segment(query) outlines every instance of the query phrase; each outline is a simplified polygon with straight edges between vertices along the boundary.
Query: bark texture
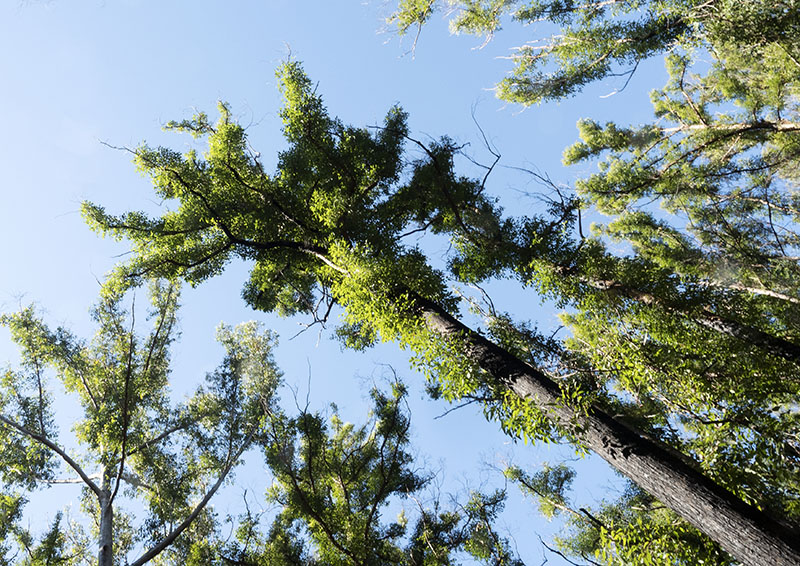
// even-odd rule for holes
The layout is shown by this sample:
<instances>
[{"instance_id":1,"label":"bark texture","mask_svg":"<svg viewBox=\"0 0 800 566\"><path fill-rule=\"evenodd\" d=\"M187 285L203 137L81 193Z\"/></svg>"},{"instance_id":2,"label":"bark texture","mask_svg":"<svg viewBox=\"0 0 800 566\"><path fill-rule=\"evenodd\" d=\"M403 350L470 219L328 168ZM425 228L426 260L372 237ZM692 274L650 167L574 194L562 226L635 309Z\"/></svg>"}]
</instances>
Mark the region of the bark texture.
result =
<instances>
[{"instance_id":1,"label":"bark texture","mask_svg":"<svg viewBox=\"0 0 800 566\"><path fill-rule=\"evenodd\" d=\"M104 487L98 496L100 511L98 566L113 566L113 507L111 503L111 494L107 486Z\"/></svg>"},{"instance_id":2,"label":"bark texture","mask_svg":"<svg viewBox=\"0 0 800 566\"><path fill-rule=\"evenodd\" d=\"M702 532L720 544L723 549L745 565L764 566L800 566L800 538L787 527L758 509L745 503L701 473L678 455L594 405L585 417L564 404L559 385L544 374L528 365L464 325L436 304L416 295L413 302L429 328L443 337L457 337L463 341L468 356L491 376L497 385L510 389L521 398L528 399L545 408L549 416L557 423L568 426L578 424L584 431L582 439L586 446Z\"/></svg>"}]
</instances>

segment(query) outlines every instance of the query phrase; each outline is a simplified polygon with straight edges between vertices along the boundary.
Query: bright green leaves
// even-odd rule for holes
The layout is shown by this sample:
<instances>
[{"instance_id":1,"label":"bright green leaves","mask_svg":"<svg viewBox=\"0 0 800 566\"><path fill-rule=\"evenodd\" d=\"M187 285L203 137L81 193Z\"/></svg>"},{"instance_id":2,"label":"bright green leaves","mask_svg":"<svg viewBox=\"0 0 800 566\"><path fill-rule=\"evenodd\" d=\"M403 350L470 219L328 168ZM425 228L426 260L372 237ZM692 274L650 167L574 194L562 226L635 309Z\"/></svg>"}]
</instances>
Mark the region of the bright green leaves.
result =
<instances>
[{"instance_id":1,"label":"bright green leaves","mask_svg":"<svg viewBox=\"0 0 800 566\"><path fill-rule=\"evenodd\" d=\"M158 191L179 201L158 220L136 215L113 218L94 206L86 208L98 227L133 240L135 256L120 272L133 280L147 273L183 277L196 284L220 270L231 257L253 261L244 296L254 308L286 314L311 313L323 323L336 303L345 309L345 325L339 332L349 346L363 348L379 339L395 340L415 353L414 362L430 380L432 390L449 400L475 399L514 436L531 440L579 439L588 414L608 408L608 416L713 463L720 484L737 481L733 470L744 463L757 472L737 494L748 500L793 510L793 502L779 494L793 485L765 460L781 453L782 463L797 459L777 446L796 436L795 424L782 412L772 412L780 426L751 404L785 406L798 384L788 378L797 326L791 279L794 237L780 221L794 218L785 208L795 201L769 170L745 171L764 157L755 155L771 127L776 146L792 152L791 122L744 117L710 121L717 111L731 112L710 89L689 80L685 59L672 58L673 80L656 98L656 112L668 123L630 129L584 121L581 141L566 154L570 162L610 156L600 173L581 183L581 198L562 198L540 217L503 219L498 205L483 194L485 184L454 173L455 146L448 138L426 145L412 140L416 160L404 154L405 114L393 108L381 129L353 128L330 116L298 64L288 64L279 72L286 101L282 115L288 144L272 175L266 175L225 108L213 129L202 116L180 128L209 137L206 156L140 149ZM282 523L289 528L303 522L318 545L327 544L323 561L342 562L363 550L375 524L357 515L360 492L334 455L349 450L347 442L371 443L365 431L305 413L296 419L277 419L270 434L282 441L267 448L270 460L286 474L272 494L292 510ZM450 272L465 283L511 275L573 311L566 319L574 333L566 348L509 319L490 326L496 344L487 345L446 318L458 308L445 277L419 249L404 244L406 235L424 231L448 235L456 248ZM630 64L672 42L686 30L676 2L662 3L638 21L639 4L613 3L575 9L550 3L534 8L578 25L574 45L553 46L579 68L600 49L614 48L601 59ZM483 372L475 362L478 348L498 347L542 368L542 386L523 400L508 388L513 376ZM606 230L585 238L580 221L581 210L591 206L620 215ZM444 513L420 528L439 541L450 540L458 519ZM733 457L734 444L714 434L718 419L740 419L729 439L755 436ZM231 364L212 375L221 399L233 398ZM552 88L576 89L596 71L592 65ZM763 298L744 293L740 287L761 275ZM648 204L660 199L667 214L685 214L682 222L667 221ZM387 545L405 529L400 520L379 535ZM600 545L643 545L634 535L619 536ZM627 256L608 252L609 237L623 240ZM470 3L470 8L510 9L511 4ZM316 481L312 468L342 477ZM473 547L485 559L488 538ZM767 277L766 270L782 262L786 269ZM759 203L755 188L774 190ZM731 93L747 78L729 79ZM735 193L742 178L749 183L743 195ZM762 101L742 107L764 109ZM726 150L739 157L726 162Z\"/></svg>"},{"instance_id":2,"label":"bright green leaves","mask_svg":"<svg viewBox=\"0 0 800 566\"><path fill-rule=\"evenodd\" d=\"M799 26L796 6L789 0L776 3L760 0L744 3L732 1L708 3L696 0L600 1L567 2L560 0L538 0L530 2L515 0L405 0L397 3L397 9L389 19L401 35L420 28L439 10L448 15L452 32L485 35L489 40L503 26L513 21L523 25L545 22L557 26L558 31L547 37L532 37L530 41L513 49L514 68L510 76L499 82L497 92L500 98L525 105L537 104L574 95L586 85L606 77L630 77L640 62L652 56L671 51L675 48L711 47L712 51L724 43L733 46L744 58L771 43L780 47L784 54L797 59L798 53L793 39Z\"/></svg>"},{"instance_id":3,"label":"bright green leaves","mask_svg":"<svg viewBox=\"0 0 800 566\"><path fill-rule=\"evenodd\" d=\"M237 402L247 399L260 406L262 410L274 402L274 394L281 380L282 374L275 364L272 353L278 338L273 332L264 330L258 323L252 321L232 327L224 325L217 329L217 339L226 349L226 362L231 372L238 375L243 394L236 394Z\"/></svg>"},{"instance_id":4,"label":"bright green leaves","mask_svg":"<svg viewBox=\"0 0 800 566\"><path fill-rule=\"evenodd\" d=\"M62 529L61 525L63 518L62 514L58 513L52 523L49 530L44 534L38 544L34 544L33 540L23 536L24 545L28 553L20 564L27 566L48 566L52 564L67 564L74 563L66 546L66 536Z\"/></svg>"},{"instance_id":5,"label":"bright green leaves","mask_svg":"<svg viewBox=\"0 0 800 566\"><path fill-rule=\"evenodd\" d=\"M378 564L392 557L394 562L401 560L402 555L396 543L405 530L397 524L380 525L381 509L394 497L417 491L427 481L412 471L412 458L407 452L409 420L402 412L403 389L399 387L391 397L374 391L375 412L371 421L359 427L342 422L335 413L327 426L320 415L304 413L293 419L276 419L271 423L267 448L267 461L275 476L275 482L269 493L270 497L284 506L282 521L302 521L307 527L322 561L331 564Z\"/></svg>"},{"instance_id":6,"label":"bright green leaves","mask_svg":"<svg viewBox=\"0 0 800 566\"><path fill-rule=\"evenodd\" d=\"M315 94L311 80L304 72L301 65L296 62L287 62L277 70L276 75L285 100L284 107L280 114L283 120L285 136L289 142L296 142L311 136L318 139L321 145L331 145L331 129L336 121L329 117L320 97Z\"/></svg>"},{"instance_id":7,"label":"bright green leaves","mask_svg":"<svg viewBox=\"0 0 800 566\"><path fill-rule=\"evenodd\" d=\"M518 2L512 0L463 0L450 23L450 28L453 33L464 33L490 36L501 28L501 17Z\"/></svg>"},{"instance_id":8,"label":"bright green leaves","mask_svg":"<svg viewBox=\"0 0 800 566\"><path fill-rule=\"evenodd\" d=\"M540 512L547 518L552 518L556 513L564 510L567 506L566 492L570 489L575 473L573 469L563 464L552 467L544 463L541 470L530 475L518 467L509 467L504 472L507 478L513 482L518 484L523 493L533 496L537 499Z\"/></svg>"},{"instance_id":9,"label":"bright green leaves","mask_svg":"<svg viewBox=\"0 0 800 566\"><path fill-rule=\"evenodd\" d=\"M55 435L57 431L52 406L52 395L46 369L63 344L60 336L54 335L36 318L32 308L26 308L18 314L0 316L0 323L10 329L12 338L20 347L21 361L19 370L5 369L0 377L0 461L0 478L5 485L18 485L31 490L39 479L51 479L56 466L53 454L42 444L33 439L31 435L47 438ZM29 435L21 434L20 429L29 431Z\"/></svg>"},{"instance_id":10,"label":"bright green leaves","mask_svg":"<svg viewBox=\"0 0 800 566\"><path fill-rule=\"evenodd\" d=\"M600 504L597 509L585 508L569 509L570 534L557 539L557 545L570 554L590 558L604 565L613 566L631 565L640 566L688 566L696 564L707 564L722 566L733 564L732 560L714 543L693 528L680 521L673 513L634 486L630 486L618 500Z\"/></svg>"},{"instance_id":11,"label":"bright green leaves","mask_svg":"<svg viewBox=\"0 0 800 566\"><path fill-rule=\"evenodd\" d=\"M506 497L505 491L498 490L489 495L473 492L470 499L464 507L467 523L466 527L467 539L464 545L464 550L474 558L481 562L498 566L523 566L523 562L516 557L509 541L499 535L494 526L499 514L503 509Z\"/></svg>"},{"instance_id":12,"label":"bright green leaves","mask_svg":"<svg viewBox=\"0 0 800 566\"><path fill-rule=\"evenodd\" d=\"M604 292L580 295L563 286L581 311L564 318L574 332L567 346L586 357L602 375L614 376L606 384L633 399L624 410L642 426L647 423L696 458L715 479L744 500L772 510L777 515L797 520L797 484L781 470L799 470L798 454L789 448L798 431L795 417L778 409L797 396L796 359L787 353L773 358L768 344L777 340L798 345L797 291L798 210L796 194L798 66L792 59L797 45L790 31L796 24L796 9L780 4L723 2L704 8L711 63L703 75L692 74L692 56L668 56L669 84L651 95L658 124L629 128L585 122L579 125L581 141L565 151L566 163L605 157L598 173L576 184L584 199L614 219L596 234L631 247L632 254L611 271L581 270L583 279ZM760 21L771 21L776 27L761 27Z\"/></svg>"},{"instance_id":13,"label":"bright green leaves","mask_svg":"<svg viewBox=\"0 0 800 566\"><path fill-rule=\"evenodd\" d=\"M198 390L187 404L187 415L183 418L188 424L187 430L193 442L203 450L198 456L202 465L221 469L235 462L231 447L248 447L259 438L266 419L274 409L277 400L275 392L280 384L282 375L276 366L271 352L277 340L273 332L263 330L255 321L233 327L219 326L216 339L225 347L226 353L224 360L217 369L206 376L206 385Z\"/></svg>"},{"instance_id":14,"label":"bright green leaves","mask_svg":"<svg viewBox=\"0 0 800 566\"><path fill-rule=\"evenodd\" d=\"M521 46L515 56L516 66L511 77L502 80L498 85L498 96L502 99L526 105L572 96L588 84L615 73L621 67L621 74L631 75L639 62L668 48L680 40L687 30L686 24L677 16L668 11L664 13L652 12L641 19L625 19L630 15L612 16L608 20L585 25L579 24L565 28L566 34L561 37L554 36L545 40L550 43ZM539 70L553 67L558 70L552 71Z\"/></svg>"},{"instance_id":15,"label":"bright green leaves","mask_svg":"<svg viewBox=\"0 0 800 566\"><path fill-rule=\"evenodd\" d=\"M437 2L436 0L401 0L398 4L398 11L393 14L390 21L396 22L399 33L403 34L413 27L420 27L427 21L434 12Z\"/></svg>"},{"instance_id":16,"label":"bright green leaves","mask_svg":"<svg viewBox=\"0 0 800 566\"><path fill-rule=\"evenodd\" d=\"M280 153L277 172L269 177L247 146L244 130L232 121L227 107L221 106L221 119L212 127L204 115L169 127L207 137L209 149L202 160L194 152L182 156L171 150L142 147L135 151L138 165L152 178L156 190L164 198L178 200L178 206L158 219L150 219L139 212L113 217L99 207L85 204L86 219L98 230L131 239L137 256L122 269L122 278L132 282L145 275L180 276L195 284L217 273L232 256L257 261L244 293L249 303L263 310L277 310L286 314L314 311L320 297L326 298L339 275L325 256L332 247L343 249L365 246L380 251L388 259L404 254L396 242L410 221L432 222L443 229L456 221L463 191L469 192L476 203L478 189L468 181L450 177L453 147L447 140L430 148L427 155L415 165L415 170L437 169L424 175L441 179L433 197L419 201L415 214L408 214L406 202L420 195L418 184L400 185L403 145L407 134L405 113L394 107L382 126L371 130L346 126L330 117L298 63L287 63L278 72L286 101L282 114L289 148Z\"/></svg>"},{"instance_id":17,"label":"bright green leaves","mask_svg":"<svg viewBox=\"0 0 800 566\"><path fill-rule=\"evenodd\" d=\"M614 237L632 242L640 252L647 248L652 260L664 257L670 268L681 274L716 279L736 279L748 286L771 287L784 293L794 277L775 279L770 268L791 269L784 259L800 240L793 226L799 216L791 187L796 176L791 165L798 158L795 93L798 75L785 50L774 44L743 50L723 43L714 48L715 59L709 72L703 78L689 74L689 58L672 56L667 60L671 77L667 87L653 94L656 115L667 123L628 129L586 122L579 124L582 141L565 151L565 162L572 163L607 153L600 172L576 183L577 189L601 211L610 214L628 213L609 228ZM655 198L670 217L671 228L653 217L650 204ZM673 230L672 242L653 236L654 230Z\"/></svg>"},{"instance_id":18,"label":"bright green leaves","mask_svg":"<svg viewBox=\"0 0 800 566\"><path fill-rule=\"evenodd\" d=\"M753 0L746 2L738 2L734 0L721 0L706 8L710 17L705 20L705 29L714 42L729 42L740 45L762 45L768 43L774 43L796 49L796 39L800 30L800 17L795 0Z\"/></svg>"},{"instance_id":19,"label":"bright green leaves","mask_svg":"<svg viewBox=\"0 0 800 566\"><path fill-rule=\"evenodd\" d=\"M608 566L634 565L641 566L687 566L698 564L728 565L733 563L715 544L687 525L655 500L630 483L617 500L605 500L594 508L573 503L569 494L576 471L564 464L552 466L545 462L540 470L530 474L517 467L509 467L504 473L522 492L535 500L541 513L548 517L562 516L567 520L566 532L556 537L556 546L568 555Z\"/></svg>"}]
</instances>

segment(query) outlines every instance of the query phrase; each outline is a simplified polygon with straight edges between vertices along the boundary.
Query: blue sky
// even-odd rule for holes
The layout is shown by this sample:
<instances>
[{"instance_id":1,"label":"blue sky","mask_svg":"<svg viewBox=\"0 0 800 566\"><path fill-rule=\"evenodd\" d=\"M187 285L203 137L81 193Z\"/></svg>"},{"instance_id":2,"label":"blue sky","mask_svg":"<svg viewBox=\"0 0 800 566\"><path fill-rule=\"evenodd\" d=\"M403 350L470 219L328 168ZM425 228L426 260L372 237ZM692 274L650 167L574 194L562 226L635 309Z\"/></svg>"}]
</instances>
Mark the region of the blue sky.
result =
<instances>
[{"instance_id":1,"label":"blue sky","mask_svg":"<svg viewBox=\"0 0 800 566\"><path fill-rule=\"evenodd\" d=\"M283 145L277 113L281 105L273 70L289 56L302 62L332 114L353 125L376 125L393 103L409 111L412 134L421 139L445 134L469 146L468 150L477 160L489 161L471 112L503 155L502 165L533 167L566 184L583 171L564 169L559 162L562 149L576 139L575 121L582 116L638 123L649 117L646 89L661 84L659 63L643 66L623 93L605 97L621 85L612 81L596 85L575 99L525 110L496 100L490 89L508 68L509 48L530 39L534 30L510 27L482 50L480 38L449 36L445 22L437 18L423 32L412 56L410 38L399 39L387 30L383 19L391 10L391 2L331 1L210 2L125 0L27 1L7 0L0 5L0 100L4 130L0 139L0 266L0 310L7 311L35 301L52 325L63 324L86 337L92 333L88 312L103 276L126 252L125 244L100 239L86 228L79 215L80 201L87 199L119 212L130 209L158 210L147 181L134 170L128 154L105 146L134 146L144 140L183 149L192 140L160 131L164 123L203 110L213 114L217 100L227 100L269 169ZM569 453L545 448L514 447L471 407L435 420L448 407L423 399L420 377L408 369L406 358L392 343L361 354L342 352L329 333L312 330L291 341L301 320L283 320L249 310L238 297L247 266L233 265L224 276L184 293L183 337L175 352L174 390L189 392L218 361L222 351L213 344L214 329L221 320L231 324L255 318L282 334L277 362L304 397L310 378L310 406L320 408L335 400L346 419L360 420L366 410L368 385L381 379L382 364L391 363L412 387L413 420L418 451L435 468L443 468L443 491L500 479L486 467L510 458L528 467ZM507 522L531 565L542 561L537 532L547 539L554 530L528 502L521 502L512 488ZM537 188L530 178L500 168L489 186L515 214L535 213L540 203L523 193ZM494 297L499 308L553 326L555 312L532 294L507 287ZM604 466L590 459L579 464L598 482L582 481L580 496L602 497L609 481ZM239 476L241 484L261 494L268 480L254 466ZM15 354L5 330L0 328L0 359L13 362ZM55 513L42 502L34 502L46 513ZM48 501L61 498L52 487Z\"/></svg>"}]
</instances>

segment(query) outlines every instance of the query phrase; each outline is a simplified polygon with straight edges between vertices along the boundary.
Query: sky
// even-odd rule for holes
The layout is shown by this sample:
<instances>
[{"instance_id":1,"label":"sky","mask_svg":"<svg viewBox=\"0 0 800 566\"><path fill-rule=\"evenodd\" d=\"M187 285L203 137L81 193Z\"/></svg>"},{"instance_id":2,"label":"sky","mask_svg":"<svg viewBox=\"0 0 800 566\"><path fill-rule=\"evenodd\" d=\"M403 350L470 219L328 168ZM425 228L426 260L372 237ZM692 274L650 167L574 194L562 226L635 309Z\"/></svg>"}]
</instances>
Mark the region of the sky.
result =
<instances>
[{"instance_id":1,"label":"sky","mask_svg":"<svg viewBox=\"0 0 800 566\"><path fill-rule=\"evenodd\" d=\"M156 213L159 207L147 180L137 173L128 153L112 147L134 147L143 141L185 150L192 142L188 137L162 132L164 123L206 110L213 117L218 99L228 102L269 171L284 144L280 134L280 96L273 71L288 58L301 61L332 114L353 125L378 125L388 109L399 103L410 115L411 134L423 140L450 135L478 162L491 161L475 121L503 157L488 186L514 214L534 214L542 204L528 194L539 188L531 177L517 173L511 167L532 168L567 186L590 167L565 169L560 162L562 149L576 140L575 122L582 117L638 123L649 119L647 89L663 83L661 64L643 65L623 92L614 80L595 85L574 99L526 109L496 100L491 88L509 68L510 49L545 31L511 26L482 49L480 38L449 35L445 20L436 17L423 31L412 53L412 38L397 38L385 24L392 2L275 0L234 2L114 0L0 1L0 103L4 126L0 142L0 311L9 312L34 302L51 325L63 325L88 338L93 332L89 312L103 277L127 252L125 243L101 239L83 224L79 203L88 199L116 213L135 209ZM183 293L182 338L173 353L175 395L192 391L222 358L213 338L216 325L255 319L281 334L276 358L290 385L316 409L335 401L346 420L363 421L371 385L385 383L387 363L410 385L414 444L421 458L439 472L444 491L503 481L493 469L510 460L529 468L570 456L570 450L514 445L472 407L443 415L449 406L427 400L422 393L422 378L409 368L406 356L392 343L361 353L342 351L329 330L310 330L292 339L304 321L252 312L239 297L248 266L233 263L224 275ZM548 541L557 527L540 517L530 501L520 501L512 486L505 521L529 565L543 562L538 536ZM497 284L494 299L499 309L555 329L557 313L531 292ZM577 464L581 471L578 497L601 498L614 480L605 465L590 457ZM237 488L263 493L268 480L253 463L214 505L233 505ZM36 517L55 514L54 500L66 505L74 495L54 487L42 499L33 501ZM0 362L13 364L16 354L5 329L0 329ZM69 444L70 403L59 405L64 444ZM433 255L446 253L446 242L434 242L426 248ZM549 564L566 563L548 553Z\"/></svg>"}]
</instances>

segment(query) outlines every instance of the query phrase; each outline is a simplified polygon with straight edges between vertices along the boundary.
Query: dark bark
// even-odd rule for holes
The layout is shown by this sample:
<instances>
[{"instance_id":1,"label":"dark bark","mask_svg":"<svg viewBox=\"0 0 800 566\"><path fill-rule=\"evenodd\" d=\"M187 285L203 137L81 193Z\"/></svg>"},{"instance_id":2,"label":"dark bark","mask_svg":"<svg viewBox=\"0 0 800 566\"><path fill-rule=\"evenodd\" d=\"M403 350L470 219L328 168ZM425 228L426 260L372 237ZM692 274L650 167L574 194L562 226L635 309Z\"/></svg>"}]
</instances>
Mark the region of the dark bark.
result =
<instances>
[{"instance_id":1,"label":"dark bark","mask_svg":"<svg viewBox=\"0 0 800 566\"><path fill-rule=\"evenodd\" d=\"M694 468L680 456L594 405L585 416L564 404L558 384L539 371L524 363L505 350L468 328L436 304L418 296L412 295L418 314L423 317L429 329L444 337L461 339L467 356L488 373L493 385L509 389L521 398L530 400L543 408L555 423L568 427L579 425L583 444L716 542L729 554L744 564L760 566L798 566L800 562L800 538L787 527L758 509L745 503Z\"/></svg>"}]
</instances>

